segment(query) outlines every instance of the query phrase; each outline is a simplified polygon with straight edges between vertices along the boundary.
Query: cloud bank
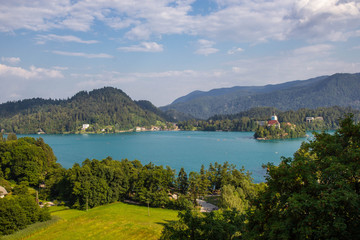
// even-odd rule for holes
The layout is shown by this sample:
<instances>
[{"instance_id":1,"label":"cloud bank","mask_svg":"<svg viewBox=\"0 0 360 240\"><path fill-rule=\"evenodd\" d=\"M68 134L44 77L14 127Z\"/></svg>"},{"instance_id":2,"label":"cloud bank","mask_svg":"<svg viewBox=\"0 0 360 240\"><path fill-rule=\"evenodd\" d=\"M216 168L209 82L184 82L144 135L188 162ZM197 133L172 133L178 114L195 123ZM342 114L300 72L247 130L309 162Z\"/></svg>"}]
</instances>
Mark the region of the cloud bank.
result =
<instances>
[{"instance_id":1,"label":"cloud bank","mask_svg":"<svg viewBox=\"0 0 360 240\"><path fill-rule=\"evenodd\" d=\"M36 31L47 31L53 29L65 29L80 32L90 31L96 22L100 22L115 30L125 30L125 38L132 39L145 40L155 37L172 34L184 34L220 40L229 39L240 42L246 41L253 42L262 42L272 40L283 40L291 38L307 39L311 41L325 40L330 41L343 41L351 37L359 36L360 18L360 2L353 0L295 0L262 0L240 1L228 0L216 1L217 8L204 15L196 13L192 5L195 1L191 0L129 0L115 1L111 0L75 1L49 0L27 1L8 1L2 0L0 12L0 32L11 32L21 29ZM52 40L63 41L70 41L88 44L96 43L96 40L82 40L73 36L39 35L39 42Z\"/></svg>"}]
</instances>

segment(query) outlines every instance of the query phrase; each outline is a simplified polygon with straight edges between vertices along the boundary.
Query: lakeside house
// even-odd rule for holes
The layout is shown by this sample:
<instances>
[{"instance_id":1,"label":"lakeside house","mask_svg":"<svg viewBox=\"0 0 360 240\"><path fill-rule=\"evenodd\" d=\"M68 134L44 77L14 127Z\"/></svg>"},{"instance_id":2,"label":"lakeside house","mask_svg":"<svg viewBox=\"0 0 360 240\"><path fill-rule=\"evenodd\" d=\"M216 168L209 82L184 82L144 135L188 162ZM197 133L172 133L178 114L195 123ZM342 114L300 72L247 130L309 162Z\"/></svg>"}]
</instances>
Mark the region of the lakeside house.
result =
<instances>
[{"instance_id":1,"label":"lakeside house","mask_svg":"<svg viewBox=\"0 0 360 240\"><path fill-rule=\"evenodd\" d=\"M38 135L42 134L46 134L45 133L40 127L37 133Z\"/></svg>"},{"instance_id":2,"label":"lakeside house","mask_svg":"<svg viewBox=\"0 0 360 240\"><path fill-rule=\"evenodd\" d=\"M89 128L90 124L83 124L82 126L82 130L87 130L85 129Z\"/></svg>"},{"instance_id":3,"label":"lakeside house","mask_svg":"<svg viewBox=\"0 0 360 240\"><path fill-rule=\"evenodd\" d=\"M6 189L2 186L0 186L0 198L4 198L8 193Z\"/></svg>"},{"instance_id":4,"label":"lakeside house","mask_svg":"<svg viewBox=\"0 0 360 240\"><path fill-rule=\"evenodd\" d=\"M310 122L314 121L314 117L306 117L306 122L308 123L312 123Z\"/></svg>"},{"instance_id":5,"label":"lakeside house","mask_svg":"<svg viewBox=\"0 0 360 240\"><path fill-rule=\"evenodd\" d=\"M323 117L306 117L305 121L308 123L310 123L314 121L323 121Z\"/></svg>"}]
</instances>

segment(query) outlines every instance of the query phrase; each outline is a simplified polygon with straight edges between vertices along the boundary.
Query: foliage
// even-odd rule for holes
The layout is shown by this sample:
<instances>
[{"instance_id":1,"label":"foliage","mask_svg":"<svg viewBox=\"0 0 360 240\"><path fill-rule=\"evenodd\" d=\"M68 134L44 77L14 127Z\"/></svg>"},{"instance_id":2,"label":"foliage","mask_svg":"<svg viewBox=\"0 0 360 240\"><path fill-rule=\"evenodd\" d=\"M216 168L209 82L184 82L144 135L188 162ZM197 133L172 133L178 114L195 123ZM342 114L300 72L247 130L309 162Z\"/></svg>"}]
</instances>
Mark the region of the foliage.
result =
<instances>
[{"instance_id":1,"label":"foliage","mask_svg":"<svg viewBox=\"0 0 360 240\"><path fill-rule=\"evenodd\" d=\"M89 208L126 199L131 199L139 202L143 204L149 204L152 206L165 206L170 202L168 194L174 185L174 171L168 167L164 169L162 166L156 166L151 163L143 167L139 161L128 161L127 159L119 161L113 160L109 157L101 161L95 159L90 161L89 159L85 160L82 165L76 164L66 172L65 177L53 188L54 196L58 193L61 200L69 201L70 206L82 209L86 209L86 204Z\"/></svg>"},{"instance_id":2,"label":"foliage","mask_svg":"<svg viewBox=\"0 0 360 240\"><path fill-rule=\"evenodd\" d=\"M17 140L13 140L4 142L0 142L0 176L8 180L13 180L19 183L26 180L30 185L35 186L49 178L50 174L59 165L56 165L56 159L51 148L40 138L36 139L28 137L24 137Z\"/></svg>"},{"instance_id":3,"label":"foliage","mask_svg":"<svg viewBox=\"0 0 360 240\"><path fill-rule=\"evenodd\" d=\"M11 186L10 182L5 179L0 177L0 186L4 187L8 193L9 192L11 191Z\"/></svg>"},{"instance_id":4,"label":"foliage","mask_svg":"<svg viewBox=\"0 0 360 240\"><path fill-rule=\"evenodd\" d=\"M188 180L187 174L184 169L185 168L181 168L178 175L177 182L177 191L182 194L186 194L188 190L189 185Z\"/></svg>"},{"instance_id":5,"label":"foliage","mask_svg":"<svg viewBox=\"0 0 360 240\"><path fill-rule=\"evenodd\" d=\"M300 149L294 154L294 158L284 158L278 167L271 164L266 165L268 172L267 187L259 196L255 203L255 208L248 216L248 224L247 239L358 239L360 235L360 194L360 161L360 124L354 124L350 116L341 121L339 130L333 135L325 133L315 134L316 139L308 143L303 143Z\"/></svg>"},{"instance_id":6,"label":"foliage","mask_svg":"<svg viewBox=\"0 0 360 240\"><path fill-rule=\"evenodd\" d=\"M12 141L17 140L17 138L16 134L12 133L10 133L9 135L8 133L7 140L8 141Z\"/></svg>"},{"instance_id":7,"label":"foliage","mask_svg":"<svg viewBox=\"0 0 360 240\"><path fill-rule=\"evenodd\" d=\"M164 120L151 111L144 110L122 91L111 87L107 87L89 92L81 91L71 98L66 100L55 100L33 99L14 102L10 102L0 105L0 129L5 129L6 132L11 132L24 134L41 132L50 133L80 132L83 124L91 124L87 131L96 132L102 132L102 128L107 132L132 129L137 126L148 126L155 125L159 122L164 122Z\"/></svg>"},{"instance_id":8,"label":"foliage","mask_svg":"<svg viewBox=\"0 0 360 240\"><path fill-rule=\"evenodd\" d=\"M2 240L13 240L26 239L36 233L45 229L60 220L60 218L56 216L52 216L51 219L43 222L37 222L27 226L27 227L21 230L19 230L11 234L7 235L1 237Z\"/></svg>"},{"instance_id":9,"label":"foliage","mask_svg":"<svg viewBox=\"0 0 360 240\"><path fill-rule=\"evenodd\" d=\"M40 221L45 221L50 219L50 215L46 208L42 209L38 206L33 197L29 195L19 195L15 196L0 198L0 235L10 234L17 230L22 229L27 225Z\"/></svg>"},{"instance_id":10,"label":"foliage","mask_svg":"<svg viewBox=\"0 0 360 240\"><path fill-rule=\"evenodd\" d=\"M174 117L171 116L165 112L162 111L151 103L150 101L144 100L141 100L137 101L133 101L145 111L151 112L164 119L169 122L173 122L175 121Z\"/></svg>"},{"instance_id":11,"label":"foliage","mask_svg":"<svg viewBox=\"0 0 360 240\"><path fill-rule=\"evenodd\" d=\"M244 228L244 215L242 215L238 212L234 210L221 210L208 213L203 213L193 210L179 212L179 221L173 222L166 224L160 239L170 239L174 240L193 239L213 240L220 239L241 239L240 237Z\"/></svg>"}]
</instances>

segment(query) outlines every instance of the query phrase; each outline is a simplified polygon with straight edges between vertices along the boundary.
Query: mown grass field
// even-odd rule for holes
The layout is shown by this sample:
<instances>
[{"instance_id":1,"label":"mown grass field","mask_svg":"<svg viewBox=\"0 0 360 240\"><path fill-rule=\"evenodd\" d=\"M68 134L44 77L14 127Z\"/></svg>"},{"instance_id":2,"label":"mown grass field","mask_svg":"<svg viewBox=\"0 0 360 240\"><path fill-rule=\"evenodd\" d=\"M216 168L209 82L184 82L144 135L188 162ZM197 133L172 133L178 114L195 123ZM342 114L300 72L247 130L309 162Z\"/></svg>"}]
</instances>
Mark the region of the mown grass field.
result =
<instances>
[{"instance_id":1,"label":"mown grass field","mask_svg":"<svg viewBox=\"0 0 360 240\"><path fill-rule=\"evenodd\" d=\"M177 211L165 209L150 208L150 216L148 216L148 207L130 205L122 203L115 203L88 210L89 212L57 207L51 209L53 215L61 219L47 226L35 228L33 231L29 231L21 236L17 237L14 235L11 239L32 239L36 240L49 239L88 239L86 240L95 239L97 240L102 239L159 239L163 226L165 222L177 219Z\"/></svg>"}]
</instances>

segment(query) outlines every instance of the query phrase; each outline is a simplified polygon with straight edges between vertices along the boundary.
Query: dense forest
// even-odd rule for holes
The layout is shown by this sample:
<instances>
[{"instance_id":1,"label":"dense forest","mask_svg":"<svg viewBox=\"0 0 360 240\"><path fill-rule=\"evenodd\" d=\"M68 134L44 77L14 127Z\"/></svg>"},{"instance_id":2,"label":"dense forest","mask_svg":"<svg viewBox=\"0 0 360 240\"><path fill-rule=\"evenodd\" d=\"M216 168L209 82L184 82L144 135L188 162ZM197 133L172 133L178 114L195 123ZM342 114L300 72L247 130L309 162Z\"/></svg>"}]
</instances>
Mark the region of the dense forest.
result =
<instances>
[{"instance_id":1,"label":"dense forest","mask_svg":"<svg viewBox=\"0 0 360 240\"><path fill-rule=\"evenodd\" d=\"M151 206L179 209L179 220L165 224L162 239L357 239L360 235L360 194L359 190L360 174L360 155L358 147L360 143L360 124L355 124L352 117L346 117L340 123L340 127L334 134L322 133L315 133L315 139L302 145L292 158L283 158L278 167L270 163L265 165L267 175L265 183L254 184L249 173L228 163L215 163L206 168L202 166L199 172L186 173L183 168L177 173L169 167L157 166L151 163L143 165L137 160L132 161L126 160L116 161L109 157L100 161L87 159L81 164L76 164L71 168L66 170L56 163L56 159L51 149L42 139L26 138L17 139L15 134L8 135L7 139L0 137L0 183L9 189L10 194L0 200L0 234L7 234L19 229L32 222L46 220L49 216L46 210L41 210L34 202L35 197L27 192L28 188L38 190L41 200L54 199L73 208L85 209L118 201L124 201ZM220 210L207 213L198 212L195 199L215 196ZM27 206L22 211L20 206Z\"/></svg>"},{"instance_id":2,"label":"dense forest","mask_svg":"<svg viewBox=\"0 0 360 240\"><path fill-rule=\"evenodd\" d=\"M15 134L8 135L7 139L3 138L2 134L0 134L0 185L4 187L10 194L4 198L0 198L0 235L10 234L16 231L24 228L28 225L40 221L45 221L50 219L50 215L47 208L40 208L36 201L34 196L28 191L28 186L38 187L40 183L52 178L57 169L62 167L56 163L56 158L53 153L51 148L40 138L36 140L33 138L23 138L17 139Z\"/></svg>"},{"instance_id":3,"label":"dense forest","mask_svg":"<svg viewBox=\"0 0 360 240\"><path fill-rule=\"evenodd\" d=\"M288 122L294 124L298 127L307 131L316 130L324 130L337 129L339 126L339 120L351 112L355 121L356 122L360 121L360 111L352 109L349 107L339 107L335 106L333 107L323 107L315 109L304 109L284 111L271 107L259 107L235 114L229 115L216 115L206 120L191 120L179 122L177 125L182 130L213 131L256 131L259 126L259 121L267 121L275 112L278 117L279 122L284 123ZM314 120L310 122L306 122L306 117L314 117ZM316 117L321 117L323 120L315 120Z\"/></svg>"},{"instance_id":4,"label":"dense forest","mask_svg":"<svg viewBox=\"0 0 360 240\"><path fill-rule=\"evenodd\" d=\"M165 119L153 112L157 109L151 103L147 102L139 101L138 104L123 92L121 90L109 87L95 90L89 92L83 91L78 93L70 99L64 100L57 100L31 99L14 102L5 103L0 105L0 129L4 129L5 132L12 132L22 134L28 134L41 132L50 133L75 133L81 131L83 124L89 124L88 132L113 132L132 129L137 126L142 127L148 127L152 126L165 127L166 123Z\"/></svg>"},{"instance_id":5,"label":"dense forest","mask_svg":"<svg viewBox=\"0 0 360 240\"><path fill-rule=\"evenodd\" d=\"M176 100L171 104L160 109L167 110L171 109L191 115L199 119L206 119L217 114L233 114L256 107L274 107L283 111L292 109L295 110L303 108L307 108L314 109L320 107L330 107L335 105L345 107L349 106L355 109L360 109L360 95L358 89L360 89L360 73L352 74L339 73L331 76L325 76L303 81L296 81L279 84L262 86L236 87L225 89L215 89L208 92L201 92L197 91Z\"/></svg>"}]
</instances>

